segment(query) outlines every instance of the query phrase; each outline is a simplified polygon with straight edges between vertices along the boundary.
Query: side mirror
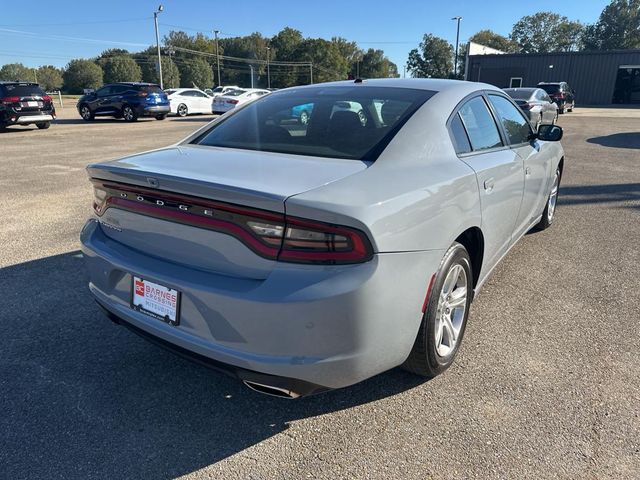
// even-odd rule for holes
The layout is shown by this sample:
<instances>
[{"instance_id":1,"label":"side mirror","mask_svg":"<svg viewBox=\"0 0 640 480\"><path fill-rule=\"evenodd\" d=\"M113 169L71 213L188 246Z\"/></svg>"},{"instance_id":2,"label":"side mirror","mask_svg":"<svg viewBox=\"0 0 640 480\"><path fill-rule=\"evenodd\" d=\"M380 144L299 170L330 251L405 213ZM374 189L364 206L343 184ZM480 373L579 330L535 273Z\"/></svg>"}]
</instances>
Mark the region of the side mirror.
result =
<instances>
[{"instance_id":1,"label":"side mirror","mask_svg":"<svg viewBox=\"0 0 640 480\"><path fill-rule=\"evenodd\" d=\"M560 126L554 125L540 125L538 128L537 137L539 140L546 141L551 141L553 142L562 140L563 134L563 130Z\"/></svg>"}]
</instances>

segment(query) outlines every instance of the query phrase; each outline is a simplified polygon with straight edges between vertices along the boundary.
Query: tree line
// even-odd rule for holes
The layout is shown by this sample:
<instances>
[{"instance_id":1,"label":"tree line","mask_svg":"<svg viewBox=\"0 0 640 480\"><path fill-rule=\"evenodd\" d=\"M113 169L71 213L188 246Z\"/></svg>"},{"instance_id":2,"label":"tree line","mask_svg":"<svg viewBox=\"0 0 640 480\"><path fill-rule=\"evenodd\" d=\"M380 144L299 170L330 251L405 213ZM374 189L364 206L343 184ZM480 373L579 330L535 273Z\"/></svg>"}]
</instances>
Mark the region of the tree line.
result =
<instances>
[{"instance_id":1,"label":"tree line","mask_svg":"<svg viewBox=\"0 0 640 480\"><path fill-rule=\"evenodd\" d=\"M182 31L170 31L164 38L161 60L165 88L181 86L207 88L219 84L249 86L253 78L255 87L266 87L269 79L271 87L277 88L310 83L312 74L314 83L359 77L366 78L399 77L397 66L379 49L362 49L354 42L341 37L328 39L304 37L300 31L287 27L270 38L257 32L246 36L220 38L216 49L216 41L202 34L190 35ZM587 50L604 50L640 48L640 0L614 0L602 10L597 23L586 25L552 12L541 12L523 17L514 24L510 35L503 36L490 30L481 30L470 37L469 41L511 53L539 53ZM159 84L156 47L151 46L144 50L134 53L121 49L108 49L95 58L71 60L63 69L48 65L33 69L18 63L4 65L0 70L0 80L31 80L39 82L47 91L62 90L69 93L81 93L84 88L96 88L106 83L136 80ZM420 44L409 52L407 66L410 76L417 77L463 78L467 43L461 43L458 73L454 73L454 46L446 40L426 33ZM217 52L223 57L220 61L221 79L217 78Z\"/></svg>"},{"instance_id":2,"label":"tree line","mask_svg":"<svg viewBox=\"0 0 640 480\"><path fill-rule=\"evenodd\" d=\"M277 88L310 83L312 74L314 83L344 79L357 74L367 78L399 76L397 66L387 58L382 50L371 48L363 51L356 43L341 37L334 37L329 40L318 38L305 38L300 31L287 27L270 38L256 32L249 35L219 39L217 47L220 58L221 79L217 79L216 41L202 34L190 35L182 31L171 31L164 37L161 58L164 88L197 86L204 89L220 84L249 86L253 77L255 87L266 87L269 79L271 87ZM141 81L159 83L156 46L151 46L140 52L132 52L122 49L108 49L95 58L71 60L63 69L48 65L37 68L30 68L18 63L4 65L0 70L0 80L17 80L38 81L47 91L60 90L70 93L80 93L87 88L97 88L105 83ZM267 59L271 62L267 69ZM313 65L312 73L309 64Z\"/></svg>"},{"instance_id":3,"label":"tree line","mask_svg":"<svg viewBox=\"0 0 640 480\"><path fill-rule=\"evenodd\" d=\"M523 17L514 24L508 37L501 35L488 29L479 31L470 37L469 41L510 53L537 53L631 49L640 48L640 0L613 0L603 9L596 23L586 25L555 13L543 11ZM421 43L409 53L407 68L413 77L454 78L454 46L444 39L426 33ZM467 43L459 45L460 58L465 59ZM464 78L464 60L459 63L458 78Z\"/></svg>"}]
</instances>

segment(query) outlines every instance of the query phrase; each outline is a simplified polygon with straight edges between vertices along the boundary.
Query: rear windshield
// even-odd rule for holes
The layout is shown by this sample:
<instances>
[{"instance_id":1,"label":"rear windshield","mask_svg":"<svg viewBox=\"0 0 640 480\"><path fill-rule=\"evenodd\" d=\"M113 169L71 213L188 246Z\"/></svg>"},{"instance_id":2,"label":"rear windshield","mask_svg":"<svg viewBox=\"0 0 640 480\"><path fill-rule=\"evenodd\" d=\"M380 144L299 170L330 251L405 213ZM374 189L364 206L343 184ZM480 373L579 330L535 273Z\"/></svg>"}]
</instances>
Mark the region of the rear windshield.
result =
<instances>
[{"instance_id":1,"label":"rear windshield","mask_svg":"<svg viewBox=\"0 0 640 480\"><path fill-rule=\"evenodd\" d=\"M533 91L531 90L505 90L511 98L518 100L528 100L532 95Z\"/></svg>"},{"instance_id":2,"label":"rear windshield","mask_svg":"<svg viewBox=\"0 0 640 480\"><path fill-rule=\"evenodd\" d=\"M165 92L159 87L160 86L155 85L145 85L139 87L139 91L145 92L148 93L154 93L161 94Z\"/></svg>"},{"instance_id":3,"label":"rear windshield","mask_svg":"<svg viewBox=\"0 0 640 480\"><path fill-rule=\"evenodd\" d=\"M399 88L351 86L332 86L312 88L292 89L265 96L241 109L196 138L192 143L203 145L313 156L362 160L375 160L399 129L418 108L434 95L434 91Z\"/></svg>"},{"instance_id":4,"label":"rear windshield","mask_svg":"<svg viewBox=\"0 0 640 480\"><path fill-rule=\"evenodd\" d=\"M227 96L239 96L247 92L245 91L247 90L242 90L238 89L240 90L233 90L228 92L223 95Z\"/></svg>"},{"instance_id":5,"label":"rear windshield","mask_svg":"<svg viewBox=\"0 0 640 480\"><path fill-rule=\"evenodd\" d=\"M547 85L538 85L538 88L540 88L544 90L549 94L557 93L560 89L560 85L558 84L551 84Z\"/></svg>"},{"instance_id":6,"label":"rear windshield","mask_svg":"<svg viewBox=\"0 0 640 480\"><path fill-rule=\"evenodd\" d=\"M0 87L0 88L4 88L7 96L40 96L45 95L44 90L37 85L31 84L8 84Z\"/></svg>"}]
</instances>

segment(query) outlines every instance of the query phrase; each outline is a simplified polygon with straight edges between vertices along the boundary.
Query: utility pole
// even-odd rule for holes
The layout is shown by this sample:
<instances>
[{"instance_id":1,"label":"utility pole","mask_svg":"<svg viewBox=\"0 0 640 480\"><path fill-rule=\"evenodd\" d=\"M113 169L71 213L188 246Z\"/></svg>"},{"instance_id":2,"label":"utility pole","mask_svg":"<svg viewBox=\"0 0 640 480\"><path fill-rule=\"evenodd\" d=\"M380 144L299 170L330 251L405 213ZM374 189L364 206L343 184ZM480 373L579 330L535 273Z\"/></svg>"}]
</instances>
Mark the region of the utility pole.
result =
<instances>
[{"instance_id":1,"label":"utility pole","mask_svg":"<svg viewBox=\"0 0 640 480\"><path fill-rule=\"evenodd\" d=\"M253 65L249 64L249 66L251 74L251 87L253 90L254 86L254 69Z\"/></svg>"},{"instance_id":2,"label":"utility pole","mask_svg":"<svg viewBox=\"0 0 640 480\"><path fill-rule=\"evenodd\" d=\"M459 16L456 16L451 19L457 21L457 29L456 40L455 51L454 70L454 74L457 79L458 73L458 64L459 44L460 22L463 17Z\"/></svg>"},{"instance_id":3,"label":"utility pole","mask_svg":"<svg viewBox=\"0 0 640 480\"><path fill-rule=\"evenodd\" d=\"M406 66L407 65L403 66L403 78L406 78Z\"/></svg>"},{"instance_id":4,"label":"utility pole","mask_svg":"<svg viewBox=\"0 0 640 480\"><path fill-rule=\"evenodd\" d=\"M219 30L214 30L215 40L216 49L217 69L218 82L218 86L222 85L221 79L220 66L220 60L219 53L218 38Z\"/></svg>"},{"instance_id":5,"label":"utility pole","mask_svg":"<svg viewBox=\"0 0 640 480\"><path fill-rule=\"evenodd\" d=\"M158 9L154 13L154 18L156 41L158 61L158 67L160 88L163 89L163 81L161 60L160 43L159 39L158 22L158 16L164 9L163 5L159 5Z\"/></svg>"},{"instance_id":6,"label":"utility pole","mask_svg":"<svg viewBox=\"0 0 640 480\"><path fill-rule=\"evenodd\" d=\"M309 63L310 71L310 84L313 84L313 64L311 63Z\"/></svg>"},{"instance_id":7,"label":"utility pole","mask_svg":"<svg viewBox=\"0 0 640 480\"><path fill-rule=\"evenodd\" d=\"M270 51L270 46L267 46L267 68L268 84L268 88L271 88L270 77L270 62L269 64L270 58L269 59Z\"/></svg>"}]
</instances>

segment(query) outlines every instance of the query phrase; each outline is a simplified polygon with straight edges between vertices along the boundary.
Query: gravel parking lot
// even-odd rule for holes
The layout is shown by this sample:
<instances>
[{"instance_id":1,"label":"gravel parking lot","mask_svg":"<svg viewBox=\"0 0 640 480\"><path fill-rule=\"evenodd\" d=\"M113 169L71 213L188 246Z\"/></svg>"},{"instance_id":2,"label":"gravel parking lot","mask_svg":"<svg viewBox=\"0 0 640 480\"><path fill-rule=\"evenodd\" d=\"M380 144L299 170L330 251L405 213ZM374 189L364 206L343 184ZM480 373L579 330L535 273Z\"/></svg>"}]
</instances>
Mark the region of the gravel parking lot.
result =
<instances>
[{"instance_id":1,"label":"gravel parking lot","mask_svg":"<svg viewBox=\"0 0 640 480\"><path fill-rule=\"evenodd\" d=\"M79 231L90 211L92 193L83 168L88 163L170 144L204 124L210 117L141 121L133 125L111 119L86 123L68 106L49 131L18 127L0 135L0 284L3 333L0 337L0 478L37 478L222 478L226 479L307 478L563 478L640 478L640 204L640 115L638 111L596 110L560 116L567 156L556 221L548 231L527 235L501 264L474 303L463 346L452 369L429 383L396 369L350 388L292 402L254 394L237 382L171 355L105 320L89 296L79 248Z\"/></svg>"}]
</instances>

